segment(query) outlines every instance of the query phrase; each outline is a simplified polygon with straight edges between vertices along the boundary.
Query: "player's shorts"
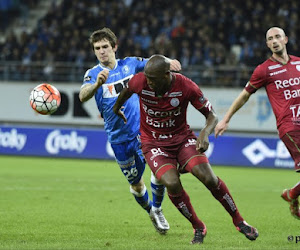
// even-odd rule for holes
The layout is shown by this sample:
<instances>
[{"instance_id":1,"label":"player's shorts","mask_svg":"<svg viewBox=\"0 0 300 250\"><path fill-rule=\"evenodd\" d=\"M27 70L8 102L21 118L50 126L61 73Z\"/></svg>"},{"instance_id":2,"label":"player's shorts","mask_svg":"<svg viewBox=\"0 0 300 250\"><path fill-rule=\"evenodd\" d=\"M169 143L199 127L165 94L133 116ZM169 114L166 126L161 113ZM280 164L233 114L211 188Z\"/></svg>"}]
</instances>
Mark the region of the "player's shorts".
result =
<instances>
[{"instance_id":1,"label":"player's shorts","mask_svg":"<svg viewBox=\"0 0 300 250\"><path fill-rule=\"evenodd\" d=\"M161 176L169 170L173 168L178 170L180 174L181 173L191 172L192 168L197 165L204 163L209 163L208 159L204 153L199 153L196 149L196 136L192 134L181 140L181 143L174 143L170 145L161 145L159 146L155 143L151 142L142 144L142 149L147 162L150 167L156 178L160 180Z\"/></svg>"},{"instance_id":2,"label":"player's shorts","mask_svg":"<svg viewBox=\"0 0 300 250\"><path fill-rule=\"evenodd\" d=\"M130 184L136 184L141 180L143 173L145 169L145 160L142 153L139 135L137 137L130 141L118 144L112 144L111 146L114 152L116 160L118 163L122 172Z\"/></svg>"},{"instance_id":3,"label":"player's shorts","mask_svg":"<svg viewBox=\"0 0 300 250\"><path fill-rule=\"evenodd\" d=\"M287 133L281 138L291 155L295 163L295 171L300 173L300 131L291 131Z\"/></svg>"}]
</instances>

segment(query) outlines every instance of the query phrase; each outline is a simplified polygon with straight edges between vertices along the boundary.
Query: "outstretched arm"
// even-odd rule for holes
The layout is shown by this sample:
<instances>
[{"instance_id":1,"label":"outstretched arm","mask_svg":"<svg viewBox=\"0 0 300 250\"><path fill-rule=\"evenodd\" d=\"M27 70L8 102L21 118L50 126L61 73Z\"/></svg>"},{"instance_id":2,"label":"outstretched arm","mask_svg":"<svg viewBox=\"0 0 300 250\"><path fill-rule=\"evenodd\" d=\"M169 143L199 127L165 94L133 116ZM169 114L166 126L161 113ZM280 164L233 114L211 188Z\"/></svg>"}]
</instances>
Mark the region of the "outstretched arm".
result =
<instances>
[{"instance_id":1,"label":"outstretched arm","mask_svg":"<svg viewBox=\"0 0 300 250\"><path fill-rule=\"evenodd\" d=\"M227 130L229 122L232 117L248 100L251 94L247 91L244 89L234 101L225 115L223 119L219 122L215 128L215 137L217 137L220 135L221 135Z\"/></svg>"},{"instance_id":2,"label":"outstretched arm","mask_svg":"<svg viewBox=\"0 0 300 250\"><path fill-rule=\"evenodd\" d=\"M127 118L125 116L123 111L121 110L123 107L122 105L130 98L133 93L128 88L124 88L121 92L113 108L114 113L121 117L124 121L125 125L127 122Z\"/></svg>"},{"instance_id":3,"label":"outstretched arm","mask_svg":"<svg viewBox=\"0 0 300 250\"><path fill-rule=\"evenodd\" d=\"M207 116L206 118L206 122L205 126L201 131L197 139L196 145L196 149L201 153L205 152L208 149L209 145L209 141L208 137L213 131L218 121L218 119L216 113L215 114L214 110L211 110Z\"/></svg>"}]
</instances>

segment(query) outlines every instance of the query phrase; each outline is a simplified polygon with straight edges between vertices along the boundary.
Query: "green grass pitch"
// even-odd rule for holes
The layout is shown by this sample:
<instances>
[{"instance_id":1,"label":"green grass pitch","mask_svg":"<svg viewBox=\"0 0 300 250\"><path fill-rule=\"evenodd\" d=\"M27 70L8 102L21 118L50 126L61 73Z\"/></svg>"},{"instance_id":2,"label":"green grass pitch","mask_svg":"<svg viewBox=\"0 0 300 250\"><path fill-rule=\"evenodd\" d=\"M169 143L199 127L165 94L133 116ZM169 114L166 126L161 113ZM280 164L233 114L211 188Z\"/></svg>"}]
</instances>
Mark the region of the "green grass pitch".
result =
<instances>
[{"instance_id":1,"label":"green grass pitch","mask_svg":"<svg viewBox=\"0 0 300 250\"><path fill-rule=\"evenodd\" d=\"M280 198L281 190L292 186L299 181L299 176L291 170L230 167L213 167L215 173L225 181L231 192L241 213L248 223L258 228L260 236L256 241L251 242L235 229L229 216L220 204L216 201L205 187L190 174L186 174L181 177L184 187L189 194L193 205L198 215L206 224L208 233L202 246L189 245L193 235L192 228L188 221L181 215L166 196L163 205L164 213L170 224L171 228L166 236L159 235L154 229L147 213L139 207L130 193L128 184L114 161L106 161L4 156L0 156L0 249L182 249L300 249L300 242L296 244L296 239L300 239L300 222L292 217L289 212L288 205ZM147 166L144 178L149 191L150 183L150 171Z\"/></svg>"}]
</instances>

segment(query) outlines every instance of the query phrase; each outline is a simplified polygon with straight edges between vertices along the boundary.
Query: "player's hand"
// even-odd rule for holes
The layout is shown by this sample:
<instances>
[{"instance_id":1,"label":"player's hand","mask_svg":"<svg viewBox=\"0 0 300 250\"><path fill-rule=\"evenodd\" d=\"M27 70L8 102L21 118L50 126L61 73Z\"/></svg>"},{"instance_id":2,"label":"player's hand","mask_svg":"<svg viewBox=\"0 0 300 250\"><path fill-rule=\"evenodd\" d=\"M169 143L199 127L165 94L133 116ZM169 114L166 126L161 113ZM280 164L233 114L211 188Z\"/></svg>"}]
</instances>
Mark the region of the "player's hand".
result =
<instances>
[{"instance_id":1,"label":"player's hand","mask_svg":"<svg viewBox=\"0 0 300 250\"><path fill-rule=\"evenodd\" d=\"M100 72L99 73L97 76L97 79L96 83L99 88L102 84L104 84L107 79L109 74L109 70L105 69Z\"/></svg>"},{"instance_id":2,"label":"player's hand","mask_svg":"<svg viewBox=\"0 0 300 250\"><path fill-rule=\"evenodd\" d=\"M123 105L117 112L117 115L121 117L123 120L125 125L127 123L127 119L123 111L124 107Z\"/></svg>"},{"instance_id":3,"label":"player's hand","mask_svg":"<svg viewBox=\"0 0 300 250\"><path fill-rule=\"evenodd\" d=\"M199 135L197 139L196 146L196 150L200 152L201 153L203 153L208 149L209 145L209 141L208 136L207 136L205 131L202 130Z\"/></svg>"},{"instance_id":4,"label":"player's hand","mask_svg":"<svg viewBox=\"0 0 300 250\"><path fill-rule=\"evenodd\" d=\"M216 125L215 130L215 137L216 139L219 135L223 135L223 133L227 130L228 126L228 122L227 124L224 120L222 120Z\"/></svg>"},{"instance_id":5,"label":"player's hand","mask_svg":"<svg viewBox=\"0 0 300 250\"><path fill-rule=\"evenodd\" d=\"M170 61L170 70L173 71L177 71L177 72L181 71L182 67L181 69L181 64L178 60L174 59Z\"/></svg>"}]
</instances>

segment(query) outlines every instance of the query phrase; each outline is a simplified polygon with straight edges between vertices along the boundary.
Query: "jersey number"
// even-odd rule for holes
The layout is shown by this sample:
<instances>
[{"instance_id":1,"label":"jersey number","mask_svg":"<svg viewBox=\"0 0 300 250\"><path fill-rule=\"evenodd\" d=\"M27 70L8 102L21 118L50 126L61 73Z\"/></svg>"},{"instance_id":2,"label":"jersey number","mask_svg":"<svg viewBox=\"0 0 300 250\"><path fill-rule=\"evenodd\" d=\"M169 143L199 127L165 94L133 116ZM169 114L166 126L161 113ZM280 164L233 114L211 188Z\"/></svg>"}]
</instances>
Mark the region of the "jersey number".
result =
<instances>
[{"instance_id":1,"label":"jersey number","mask_svg":"<svg viewBox=\"0 0 300 250\"><path fill-rule=\"evenodd\" d=\"M138 171L136 167L134 167L128 170L126 169L127 170L123 170L123 173L128 181L130 181L134 179L138 174Z\"/></svg>"}]
</instances>

